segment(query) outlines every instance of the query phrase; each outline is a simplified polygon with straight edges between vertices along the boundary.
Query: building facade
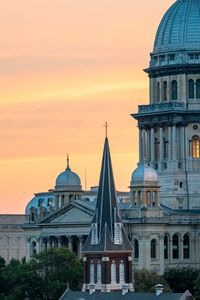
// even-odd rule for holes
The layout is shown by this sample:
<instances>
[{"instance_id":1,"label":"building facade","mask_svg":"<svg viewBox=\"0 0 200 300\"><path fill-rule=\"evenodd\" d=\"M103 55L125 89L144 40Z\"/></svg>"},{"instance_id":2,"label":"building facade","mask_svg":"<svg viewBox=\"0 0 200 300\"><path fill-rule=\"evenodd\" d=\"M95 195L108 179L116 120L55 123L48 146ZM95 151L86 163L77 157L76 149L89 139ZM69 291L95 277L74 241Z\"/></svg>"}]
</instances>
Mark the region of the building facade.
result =
<instances>
[{"instance_id":1,"label":"building facade","mask_svg":"<svg viewBox=\"0 0 200 300\"><path fill-rule=\"evenodd\" d=\"M177 0L168 10L161 21L156 35L153 52L151 54L149 67L145 70L149 77L150 85L150 99L148 105L140 105L137 113L132 116L138 120L139 136L139 162L130 179L130 193L122 192L117 192L116 201L126 234L133 248L132 270L136 270L144 268L162 274L166 268L178 266L200 268L200 192L198 186L200 179L200 62L200 0ZM18 244L20 255L29 259L34 253L54 247L66 246L82 258L82 250L90 232L90 226L94 218L99 188L95 187L88 191L83 191L79 176L70 169L68 160L66 170L57 177L55 187L46 193L37 193L27 206L25 220L22 226L19 220L18 230L23 242ZM9 262L10 257L2 245L0 252Z\"/></svg>"}]
</instances>

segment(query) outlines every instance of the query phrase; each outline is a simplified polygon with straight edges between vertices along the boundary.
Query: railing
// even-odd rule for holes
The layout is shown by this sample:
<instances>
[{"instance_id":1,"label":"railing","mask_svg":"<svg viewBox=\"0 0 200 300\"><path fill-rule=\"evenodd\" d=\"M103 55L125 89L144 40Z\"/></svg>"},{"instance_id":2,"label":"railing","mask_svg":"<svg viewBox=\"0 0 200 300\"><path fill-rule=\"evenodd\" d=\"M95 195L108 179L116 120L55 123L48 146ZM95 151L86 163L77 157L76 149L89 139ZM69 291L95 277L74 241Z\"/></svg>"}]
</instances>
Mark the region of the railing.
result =
<instances>
[{"instance_id":1,"label":"railing","mask_svg":"<svg viewBox=\"0 0 200 300\"><path fill-rule=\"evenodd\" d=\"M172 101L170 102L165 102L153 104L147 105L139 105L138 113L145 113L157 111L170 110L170 111L183 110L185 109L185 104L184 102Z\"/></svg>"}]
</instances>

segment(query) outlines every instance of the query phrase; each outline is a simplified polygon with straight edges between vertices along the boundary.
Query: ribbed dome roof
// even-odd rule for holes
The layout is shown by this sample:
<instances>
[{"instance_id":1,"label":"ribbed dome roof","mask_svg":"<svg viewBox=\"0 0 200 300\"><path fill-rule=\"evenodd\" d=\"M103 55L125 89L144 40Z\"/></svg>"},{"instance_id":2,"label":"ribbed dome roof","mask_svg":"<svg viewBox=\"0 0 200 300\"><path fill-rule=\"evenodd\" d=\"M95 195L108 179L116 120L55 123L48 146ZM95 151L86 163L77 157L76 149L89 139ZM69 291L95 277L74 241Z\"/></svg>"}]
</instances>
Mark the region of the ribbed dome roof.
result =
<instances>
[{"instance_id":1,"label":"ribbed dome roof","mask_svg":"<svg viewBox=\"0 0 200 300\"><path fill-rule=\"evenodd\" d=\"M80 186L81 184L81 182L79 177L76 173L72 172L70 168L66 168L66 170L59 175L56 180L56 187L61 186Z\"/></svg>"},{"instance_id":2,"label":"ribbed dome roof","mask_svg":"<svg viewBox=\"0 0 200 300\"><path fill-rule=\"evenodd\" d=\"M69 189L78 189L78 191L81 187L81 181L79 177L76 173L72 172L69 166L69 159L67 156L67 167L64 172L63 172L57 177L55 187L56 190Z\"/></svg>"},{"instance_id":3,"label":"ribbed dome roof","mask_svg":"<svg viewBox=\"0 0 200 300\"><path fill-rule=\"evenodd\" d=\"M139 164L137 168L136 168L132 174L131 181L134 182L157 182L158 180L158 176L156 171L151 167L144 163L145 164Z\"/></svg>"},{"instance_id":4,"label":"ribbed dome roof","mask_svg":"<svg viewBox=\"0 0 200 300\"><path fill-rule=\"evenodd\" d=\"M177 0L168 10L165 14L161 21L156 35L153 52L155 53L171 51L182 50L184 49L189 50L200 50L200 0Z\"/></svg>"}]
</instances>

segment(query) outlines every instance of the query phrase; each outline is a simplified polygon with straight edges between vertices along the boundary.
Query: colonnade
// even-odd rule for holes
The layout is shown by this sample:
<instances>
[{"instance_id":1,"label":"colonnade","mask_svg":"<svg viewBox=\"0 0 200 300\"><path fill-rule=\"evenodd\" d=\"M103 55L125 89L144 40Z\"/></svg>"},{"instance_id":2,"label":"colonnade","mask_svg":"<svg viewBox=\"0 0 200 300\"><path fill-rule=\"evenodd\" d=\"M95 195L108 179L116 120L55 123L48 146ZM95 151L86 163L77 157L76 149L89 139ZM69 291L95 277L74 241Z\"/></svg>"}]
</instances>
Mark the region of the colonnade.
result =
<instances>
[{"instance_id":1,"label":"colonnade","mask_svg":"<svg viewBox=\"0 0 200 300\"><path fill-rule=\"evenodd\" d=\"M157 168L164 169L168 168L167 163L171 161L180 160L185 159L185 153L188 158L188 148L184 144L185 136L187 136L186 132L183 132L188 129L184 127L178 127L174 124L173 126L156 127L146 128L139 128L139 154L140 162L147 161L151 162L153 166L157 163Z\"/></svg>"},{"instance_id":2,"label":"colonnade","mask_svg":"<svg viewBox=\"0 0 200 300\"><path fill-rule=\"evenodd\" d=\"M87 236L85 235L79 235L81 236L73 235L62 235L58 236L54 235L50 235L48 236L32 237L28 237L27 239L27 243L26 256L29 260L32 255L33 255L40 252L41 251L46 251L52 248L58 248L65 247L69 249L69 250L73 252L80 258L82 257L82 248Z\"/></svg>"}]
</instances>

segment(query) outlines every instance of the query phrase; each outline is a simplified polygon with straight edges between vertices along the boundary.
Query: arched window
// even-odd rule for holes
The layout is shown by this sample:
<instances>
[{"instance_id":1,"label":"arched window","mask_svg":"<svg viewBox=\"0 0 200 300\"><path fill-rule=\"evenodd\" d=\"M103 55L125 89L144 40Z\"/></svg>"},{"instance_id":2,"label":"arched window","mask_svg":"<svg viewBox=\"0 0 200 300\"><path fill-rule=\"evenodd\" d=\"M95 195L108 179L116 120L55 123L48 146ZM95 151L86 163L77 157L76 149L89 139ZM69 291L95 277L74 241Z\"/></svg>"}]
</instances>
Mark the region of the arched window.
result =
<instances>
[{"instance_id":1,"label":"arched window","mask_svg":"<svg viewBox=\"0 0 200 300\"><path fill-rule=\"evenodd\" d=\"M185 259L189 259L190 257L190 238L188 234L185 234L183 238L183 258Z\"/></svg>"},{"instance_id":2,"label":"arched window","mask_svg":"<svg viewBox=\"0 0 200 300\"><path fill-rule=\"evenodd\" d=\"M163 84L163 93L162 98L163 96L163 101L167 101L167 81L164 81Z\"/></svg>"},{"instance_id":3,"label":"arched window","mask_svg":"<svg viewBox=\"0 0 200 300\"><path fill-rule=\"evenodd\" d=\"M174 79L171 83L171 100L177 100L178 96L177 89L177 81L175 80Z\"/></svg>"},{"instance_id":4,"label":"arched window","mask_svg":"<svg viewBox=\"0 0 200 300\"><path fill-rule=\"evenodd\" d=\"M90 283L93 284L94 284L94 265L93 261L91 261L90 266Z\"/></svg>"},{"instance_id":5,"label":"arched window","mask_svg":"<svg viewBox=\"0 0 200 300\"><path fill-rule=\"evenodd\" d=\"M168 259L169 257L169 239L167 235L165 235L164 238L164 259Z\"/></svg>"},{"instance_id":6,"label":"arched window","mask_svg":"<svg viewBox=\"0 0 200 300\"><path fill-rule=\"evenodd\" d=\"M155 259L156 257L156 241L157 240L153 239L151 241L151 250L150 248L151 252L150 250L151 254L150 252L151 256L151 259Z\"/></svg>"},{"instance_id":7,"label":"arched window","mask_svg":"<svg viewBox=\"0 0 200 300\"><path fill-rule=\"evenodd\" d=\"M36 242L34 240L32 243L32 255L36 254L37 252L36 246Z\"/></svg>"},{"instance_id":8,"label":"arched window","mask_svg":"<svg viewBox=\"0 0 200 300\"><path fill-rule=\"evenodd\" d=\"M134 258L137 259L139 258L139 243L137 239L135 239L134 242Z\"/></svg>"},{"instance_id":9,"label":"arched window","mask_svg":"<svg viewBox=\"0 0 200 300\"><path fill-rule=\"evenodd\" d=\"M156 89L156 97L158 103L160 100L160 82L157 82Z\"/></svg>"},{"instance_id":10,"label":"arched window","mask_svg":"<svg viewBox=\"0 0 200 300\"><path fill-rule=\"evenodd\" d=\"M98 261L97 268L97 283L100 283L101 285L101 263L102 262Z\"/></svg>"},{"instance_id":11,"label":"arched window","mask_svg":"<svg viewBox=\"0 0 200 300\"><path fill-rule=\"evenodd\" d=\"M172 244L172 255L173 259L179 259L179 236L176 234L173 235Z\"/></svg>"},{"instance_id":12,"label":"arched window","mask_svg":"<svg viewBox=\"0 0 200 300\"><path fill-rule=\"evenodd\" d=\"M199 136L196 135L192 137L192 157L195 158L199 158L200 156L200 140Z\"/></svg>"},{"instance_id":13,"label":"arched window","mask_svg":"<svg viewBox=\"0 0 200 300\"><path fill-rule=\"evenodd\" d=\"M116 283L116 265L114 260L113 259L111 266L111 283Z\"/></svg>"},{"instance_id":14,"label":"arched window","mask_svg":"<svg viewBox=\"0 0 200 300\"><path fill-rule=\"evenodd\" d=\"M194 99L194 80L190 79L188 82L188 89L189 99Z\"/></svg>"},{"instance_id":15,"label":"arched window","mask_svg":"<svg viewBox=\"0 0 200 300\"><path fill-rule=\"evenodd\" d=\"M125 270L124 263L125 262L121 261L119 267L119 278L120 284L123 284L125 281Z\"/></svg>"},{"instance_id":16,"label":"arched window","mask_svg":"<svg viewBox=\"0 0 200 300\"><path fill-rule=\"evenodd\" d=\"M197 79L196 82L196 98L199 99L200 97L200 79Z\"/></svg>"}]
</instances>

